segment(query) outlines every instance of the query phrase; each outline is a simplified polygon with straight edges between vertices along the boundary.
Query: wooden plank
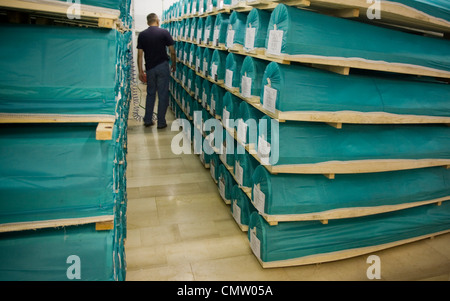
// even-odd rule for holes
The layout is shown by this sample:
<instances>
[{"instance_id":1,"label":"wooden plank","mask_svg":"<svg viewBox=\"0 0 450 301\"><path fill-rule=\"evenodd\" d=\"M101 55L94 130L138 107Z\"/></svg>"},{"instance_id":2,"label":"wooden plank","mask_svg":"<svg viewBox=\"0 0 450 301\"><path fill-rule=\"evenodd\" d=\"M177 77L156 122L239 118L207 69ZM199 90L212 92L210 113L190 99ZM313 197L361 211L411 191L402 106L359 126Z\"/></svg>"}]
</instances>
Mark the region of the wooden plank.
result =
<instances>
[{"instance_id":1,"label":"wooden plank","mask_svg":"<svg viewBox=\"0 0 450 301\"><path fill-rule=\"evenodd\" d=\"M96 130L96 139L99 140L111 140L112 138L113 131L114 125L113 123L99 123Z\"/></svg>"},{"instance_id":2,"label":"wooden plank","mask_svg":"<svg viewBox=\"0 0 450 301\"><path fill-rule=\"evenodd\" d=\"M103 231L110 230L114 229L114 221L106 221L102 222L97 222L96 225L96 231Z\"/></svg>"},{"instance_id":3,"label":"wooden plank","mask_svg":"<svg viewBox=\"0 0 450 301\"><path fill-rule=\"evenodd\" d=\"M55 114L39 114L5 113L0 113L0 124L3 123L97 123L101 122L110 123L114 123L116 118L115 116L111 115L83 115Z\"/></svg>"},{"instance_id":4,"label":"wooden plank","mask_svg":"<svg viewBox=\"0 0 450 301\"><path fill-rule=\"evenodd\" d=\"M272 215L260 212L259 213L269 224L282 222L305 221L319 220L320 221L326 221L335 219L352 218L395 211L421 206L429 204L434 204L438 205L445 201L450 201L450 196L443 197L424 201L401 204L366 207L356 207L336 209L320 212L298 214Z\"/></svg>"},{"instance_id":5,"label":"wooden plank","mask_svg":"<svg viewBox=\"0 0 450 301\"><path fill-rule=\"evenodd\" d=\"M296 62L317 65L325 65L330 66L329 70L333 70L333 67L339 67L335 70L345 70L345 68L353 68L388 72L405 74L436 77L439 78L450 78L450 72L442 70L426 67L416 65L375 61L359 58L330 57L313 55L293 55L285 54L277 55L271 54L266 52L265 56L269 59L276 59L287 62Z\"/></svg>"},{"instance_id":6,"label":"wooden plank","mask_svg":"<svg viewBox=\"0 0 450 301\"><path fill-rule=\"evenodd\" d=\"M420 236L408 239L401 240L394 242L375 246L365 247L347 250L328 253L322 254L312 255L299 258L284 260L268 262L263 262L258 256L257 258L263 268L269 268L284 267L305 265L321 263L340 260L358 256L366 254L378 252L378 251L403 245L409 243L429 238L448 233L450 232L450 230L442 231L430 234Z\"/></svg>"},{"instance_id":7,"label":"wooden plank","mask_svg":"<svg viewBox=\"0 0 450 301\"><path fill-rule=\"evenodd\" d=\"M99 216L80 218L75 218L59 219L39 221L22 222L14 223L0 224L0 233L9 232L29 230L33 230L45 228L54 228L61 227L78 225L96 223L114 223L114 215L106 215L104 216Z\"/></svg>"}]
</instances>

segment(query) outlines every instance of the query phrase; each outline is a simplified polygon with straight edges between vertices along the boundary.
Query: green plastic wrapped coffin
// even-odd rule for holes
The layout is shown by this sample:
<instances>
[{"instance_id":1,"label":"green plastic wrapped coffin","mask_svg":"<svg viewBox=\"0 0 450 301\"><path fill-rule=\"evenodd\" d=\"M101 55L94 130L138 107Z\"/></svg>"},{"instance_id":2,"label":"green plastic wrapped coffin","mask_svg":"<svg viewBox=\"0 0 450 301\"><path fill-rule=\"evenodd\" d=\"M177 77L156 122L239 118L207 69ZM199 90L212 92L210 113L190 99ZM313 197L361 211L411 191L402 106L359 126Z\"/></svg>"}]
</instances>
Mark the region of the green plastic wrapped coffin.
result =
<instances>
[{"instance_id":1,"label":"green plastic wrapped coffin","mask_svg":"<svg viewBox=\"0 0 450 301\"><path fill-rule=\"evenodd\" d=\"M406 6L413 8L430 15L434 17L443 19L450 22L450 3L446 0L396 0L394 1L388 1L386 2L400 3Z\"/></svg>"},{"instance_id":2,"label":"green plastic wrapped coffin","mask_svg":"<svg viewBox=\"0 0 450 301\"><path fill-rule=\"evenodd\" d=\"M197 25L197 27L196 32L197 30L196 36L196 40L197 44L201 44L203 42L204 38L204 28L206 19L204 18L198 18Z\"/></svg>"},{"instance_id":3,"label":"green plastic wrapped coffin","mask_svg":"<svg viewBox=\"0 0 450 301\"><path fill-rule=\"evenodd\" d=\"M304 59L323 59L331 64L337 60L342 67L341 61L351 61L361 64L365 63L383 65L391 71L396 67L403 68L401 73L409 73L407 69L411 67L415 69L419 66L421 71L444 71L438 73L444 76L450 76L450 42L439 38L421 36L341 18L329 16L281 4L272 11L266 39L266 45L267 53L275 55L285 54Z\"/></svg>"},{"instance_id":4,"label":"green plastic wrapped coffin","mask_svg":"<svg viewBox=\"0 0 450 301\"><path fill-rule=\"evenodd\" d=\"M396 76L384 74L375 75L362 72L346 76L318 69L297 65L283 65L273 62L266 67L262 80L261 103L265 109L273 113L277 111L285 112L294 111L306 111L337 112L341 111L387 113L405 115L430 116L441 116L446 117L450 116L450 85L429 79L423 79L412 76Z\"/></svg>"},{"instance_id":5,"label":"green plastic wrapped coffin","mask_svg":"<svg viewBox=\"0 0 450 301\"><path fill-rule=\"evenodd\" d=\"M238 185L234 185L232 192L232 200L230 208L233 217L239 226L243 227L243 230L247 230L250 218L251 213L255 212L256 210L246 194L244 192Z\"/></svg>"},{"instance_id":6,"label":"green plastic wrapped coffin","mask_svg":"<svg viewBox=\"0 0 450 301\"><path fill-rule=\"evenodd\" d=\"M264 267L274 267L298 265L332 261L360 255L372 252L444 232L448 232L450 228L450 202L444 202L441 206L429 205L392 212L362 217L329 221L328 225L323 225L320 221L298 222L290 222L280 223L276 226L271 226L256 212L252 213L250 217L248 236L252 250Z\"/></svg>"},{"instance_id":7,"label":"green plastic wrapped coffin","mask_svg":"<svg viewBox=\"0 0 450 301\"><path fill-rule=\"evenodd\" d=\"M226 48L233 48L237 45L243 46L245 42L246 25L248 13L233 11L230 16L228 28L226 38Z\"/></svg>"},{"instance_id":8,"label":"green plastic wrapped coffin","mask_svg":"<svg viewBox=\"0 0 450 301\"><path fill-rule=\"evenodd\" d=\"M237 132L237 137L238 141L245 145L251 144L256 145L258 136L258 128L259 120L265 115L260 111L244 101L242 101L239 107L238 123Z\"/></svg>"},{"instance_id":9,"label":"green plastic wrapped coffin","mask_svg":"<svg viewBox=\"0 0 450 301\"><path fill-rule=\"evenodd\" d=\"M36 114L87 114L115 116L116 102L116 87L117 83L116 72L120 59L116 56L121 46L119 32L103 29L31 25L1 24L0 37L3 41L0 50L0 55L2 59L0 63L0 113Z\"/></svg>"},{"instance_id":10,"label":"green plastic wrapped coffin","mask_svg":"<svg viewBox=\"0 0 450 301\"><path fill-rule=\"evenodd\" d=\"M114 201L114 176L120 181L119 174L114 175L114 158L124 158L124 154L117 154L123 150L122 145L116 145L115 141L120 134L115 127L112 140L106 141L96 140L96 124L75 125L61 124L41 124L32 126L20 125L4 125L0 127L0 196L0 224L26 222L113 215Z\"/></svg>"},{"instance_id":11,"label":"green plastic wrapped coffin","mask_svg":"<svg viewBox=\"0 0 450 301\"><path fill-rule=\"evenodd\" d=\"M195 54L195 62L194 60L195 66L195 71L199 73L202 73L203 67L203 56L204 50L201 46L197 47Z\"/></svg>"},{"instance_id":12,"label":"green plastic wrapped coffin","mask_svg":"<svg viewBox=\"0 0 450 301\"><path fill-rule=\"evenodd\" d=\"M194 69L195 69L196 60L195 62L196 55L197 49L198 48L200 47L193 43L192 43L189 51L188 60L188 66Z\"/></svg>"},{"instance_id":13,"label":"green plastic wrapped coffin","mask_svg":"<svg viewBox=\"0 0 450 301\"><path fill-rule=\"evenodd\" d=\"M210 48L205 48L203 52L203 56L202 57L203 61L202 68L202 72L204 76L208 76L209 74L211 63L212 58L214 50Z\"/></svg>"},{"instance_id":14,"label":"green plastic wrapped coffin","mask_svg":"<svg viewBox=\"0 0 450 301\"><path fill-rule=\"evenodd\" d=\"M206 18L203 31L203 44L209 45L208 44L212 43L214 35L214 28L216 19L216 15L210 15L207 17Z\"/></svg>"},{"instance_id":15,"label":"green plastic wrapped coffin","mask_svg":"<svg viewBox=\"0 0 450 301\"><path fill-rule=\"evenodd\" d=\"M129 6L130 0L85 0L81 1L81 4L95 6L113 9L118 9ZM68 2L67 0L56 0L59 1L64 2ZM69 1L75 3L77 3L73 1Z\"/></svg>"},{"instance_id":16,"label":"green plastic wrapped coffin","mask_svg":"<svg viewBox=\"0 0 450 301\"><path fill-rule=\"evenodd\" d=\"M260 49L264 49L266 45L266 41L267 31L270 19L271 14L269 11L253 8L247 16L246 25L245 40L244 49L251 52Z\"/></svg>"},{"instance_id":17,"label":"green plastic wrapped coffin","mask_svg":"<svg viewBox=\"0 0 450 301\"><path fill-rule=\"evenodd\" d=\"M241 150L237 147L237 152L235 156L234 173L236 180L238 184L244 187L253 188L253 176L255 169L259 166L259 162L251 155L245 150Z\"/></svg>"},{"instance_id":18,"label":"green plastic wrapped coffin","mask_svg":"<svg viewBox=\"0 0 450 301\"><path fill-rule=\"evenodd\" d=\"M241 68L240 77L241 75L240 91L241 95L247 98L257 97L259 98L262 92L262 82L265 71L268 65L267 61L247 56L244 60Z\"/></svg>"},{"instance_id":19,"label":"green plastic wrapped coffin","mask_svg":"<svg viewBox=\"0 0 450 301\"><path fill-rule=\"evenodd\" d=\"M226 57L225 78L224 84L228 89L232 89L238 91L240 87L241 81L241 67L242 67L245 56L233 53L230 52Z\"/></svg>"},{"instance_id":20,"label":"green plastic wrapped coffin","mask_svg":"<svg viewBox=\"0 0 450 301\"><path fill-rule=\"evenodd\" d=\"M211 91L211 89L214 84L207 80L204 80L202 84L201 97L201 103L203 108L207 109L208 103L210 103Z\"/></svg>"},{"instance_id":21,"label":"green plastic wrapped coffin","mask_svg":"<svg viewBox=\"0 0 450 301\"><path fill-rule=\"evenodd\" d=\"M183 33L182 37L186 40L189 40L191 32L191 20L194 20L191 18L187 18L182 21L184 21L183 26L184 26Z\"/></svg>"},{"instance_id":22,"label":"green plastic wrapped coffin","mask_svg":"<svg viewBox=\"0 0 450 301\"><path fill-rule=\"evenodd\" d=\"M219 50L215 49L217 50L214 50L212 55L211 60L209 71L208 73L211 78L215 81L221 83L223 83L225 79L225 74L226 60L228 53L225 51Z\"/></svg>"},{"instance_id":23,"label":"green plastic wrapped coffin","mask_svg":"<svg viewBox=\"0 0 450 301\"><path fill-rule=\"evenodd\" d=\"M225 13L220 13L216 15L216 20L215 20L213 36L212 43L213 46L225 45L227 36L227 32L229 23L230 15Z\"/></svg>"},{"instance_id":24,"label":"green plastic wrapped coffin","mask_svg":"<svg viewBox=\"0 0 450 301\"><path fill-rule=\"evenodd\" d=\"M188 39L189 39L189 41L193 42L197 40L197 29L198 19L200 18L194 17L196 18L192 18L190 31Z\"/></svg>"},{"instance_id":25,"label":"green plastic wrapped coffin","mask_svg":"<svg viewBox=\"0 0 450 301\"><path fill-rule=\"evenodd\" d=\"M262 213L270 215L295 215L326 212L334 210L338 211L342 209L359 209L358 214L364 215L371 211L389 209L381 206L394 206L435 200L443 198L450 199L450 171L442 167L434 167L378 173L350 174L338 175L333 181L321 175L307 174L271 174L262 166L257 166L253 174L252 200L256 208Z\"/></svg>"},{"instance_id":26,"label":"green plastic wrapped coffin","mask_svg":"<svg viewBox=\"0 0 450 301\"><path fill-rule=\"evenodd\" d=\"M114 240L114 231L96 231L94 223L87 225L66 227L62 229L53 228L5 233L0 233L0 280L5 281L72 281L76 280L87 281L106 281L117 280L115 275L116 267L119 263L114 260L115 247Z\"/></svg>"},{"instance_id":27,"label":"green plastic wrapped coffin","mask_svg":"<svg viewBox=\"0 0 450 301\"><path fill-rule=\"evenodd\" d=\"M444 166L450 157L450 126L430 124L426 125L358 125L346 124L341 130L324 123L286 121L281 123L265 115L259 122L258 133L258 141L256 148L259 157L265 164L276 165L312 164L337 161L346 162L358 161L381 160L389 160L391 168L396 160L437 160ZM405 168L412 168L417 166L405 166Z\"/></svg>"},{"instance_id":28,"label":"green plastic wrapped coffin","mask_svg":"<svg viewBox=\"0 0 450 301\"><path fill-rule=\"evenodd\" d=\"M236 182L231 174L225 166L226 165L220 164L219 168L218 183L219 192L222 198L227 204L231 204L233 186L235 186Z\"/></svg>"},{"instance_id":29,"label":"green plastic wrapped coffin","mask_svg":"<svg viewBox=\"0 0 450 301\"><path fill-rule=\"evenodd\" d=\"M219 168L221 164L219 157L219 155L214 152L215 153L211 153L210 158L210 172L211 176L216 183L218 182L219 174Z\"/></svg>"},{"instance_id":30,"label":"green plastic wrapped coffin","mask_svg":"<svg viewBox=\"0 0 450 301\"><path fill-rule=\"evenodd\" d=\"M196 76L194 84L194 97L197 101L200 100L201 102L202 93L203 81L205 80L200 76Z\"/></svg>"},{"instance_id":31,"label":"green plastic wrapped coffin","mask_svg":"<svg viewBox=\"0 0 450 301\"><path fill-rule=\"evenodd\" d=\"M218 116L216 117L222 118L223 106L223 98L226 92L227 91L218 85L214 84L213 83L211 90L211 95L209 101L210 112L214 117Z\"/></svg>"},{"instance_id":32,"label":"green plastic wrapped coffin","mask_svg":"<svg viewBox=\"0 0 450 301\"><path fill-rule=\"evenodd\" d=\"M226 92L223 99L222 122L228 128L234 129L236 126L237 128L239 116L239 108L242 101L242 100L229 92Z\"/></svg>"}]
</instances>

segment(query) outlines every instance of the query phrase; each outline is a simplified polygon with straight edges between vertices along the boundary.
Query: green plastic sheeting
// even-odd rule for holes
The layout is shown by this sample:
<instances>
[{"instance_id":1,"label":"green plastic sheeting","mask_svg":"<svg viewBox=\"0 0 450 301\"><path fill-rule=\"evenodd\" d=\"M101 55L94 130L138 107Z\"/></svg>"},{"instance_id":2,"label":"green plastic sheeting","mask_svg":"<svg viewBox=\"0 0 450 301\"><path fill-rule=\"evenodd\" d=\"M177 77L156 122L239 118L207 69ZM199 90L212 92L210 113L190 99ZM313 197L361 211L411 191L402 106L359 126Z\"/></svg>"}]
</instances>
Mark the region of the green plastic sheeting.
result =
<instances>
[{"instance_id":1,"label":"green plastic sheeting","mask_svg":"<svg viewBox=\"0 0 450 301\"><path fill-rule=\"evenodd\" d=\"M189 48L188 62L188 66L192 67L190 68L195 68L195 65L196 61L195 61L197 49L200 47L193 43L192 42L190 49Z\"/></svg>"},{"instance_id":2,"label":"green plastic sheeting","mask_svg":"<svg viewBox=\"0 0 450 301\"><path fill-rule=\"evenodd\" d=\"M283 65L273 62L266 67L262 81L262 85L267 88L262 89L260 101L264 107L270 110L289 111L332 111L385 112L395 114L439 116L450 116L450 85L429 79L423 79L412 76L393 75L381 74L377 75L360 73L353 73L349 76L342 75L318 69L297 65ZM276 98L266 93L273 93L271 89L276 90ZM270 81L270 87L267 86Z\"/></svg>"},{"instance_id":3,"label":"green plastic sheeting","mask_svg":"<svg viewBox=\"0 0 450 301\"><path fill-rule=\"evenodd\" d=\"M269 11L253 8L250 12L247 17L246 24L246 30L244 44L245 50L249 51L260 48L265 48L266 44L266 36L271 14Z\"/></svg>"},{"instance_id":4,"label":"green plastic sheeting","mask_svg":"<svg viewBox=\"0 0 450 301\"><path fill-rule=\"evenodd\" d=\"M118 54L126 41L122 40L121 34L112 30L72 27L1 24L0 37L3 41L0 50L0 56L3 58L0 63L0 113L21 113L36 114L40 113L57 114L88 114L115 115L117 85L116 66L120 61Z\"/></svg>"},{"instance_id":5,"label":"green plastic sheeting","mask_svg":"<svg viewBox=\"0 0 450 301\"><path fill-rule=\"evenodd\" d=\"M365 207L372 207L402 204L427 201L450 196L450 171L442 167L437 167L378 173L352 174L338 175L335 179L331 180L322 175L304 174L271 174L262 166L258 166L253 174L252 199L260 212L273 215L288 214L298 214L322 212L335 209Z\"/></svg>"},{"instance_id":6,"label":"green plastic sheeting","mask_svg":"<svg viewBox=\"0 0 450 301\"><path fill-rule=\"evenodd\" d=\"M198 19L200 18L192 18L190 32L188 39L193 42L196 41L197 37L197 29Z\"/></svg>"},{"instance_id":7,"label":"green plastic sheeting","mask_svg":"<svg viewBox=\"0 0 450 301\"><path fill-rule=\"evenodd\" d=\"M194 86L196 75L194 70L190 68L188 69L187 75L186 86L189 92L195 92L195 86Z\"/></svg>"},{"instance_id":8,"label":"green plastic sheeting","mask_svg":"<svg viewBox=\"0 0 450 301\"><path fill-rule=\"evenodd\" d=\"M244 226L248 226L250 219L250 215L254 212L256 212L256 210L250 201L248 197L238 185L234 185L232 191L232 199L230 209L233 217L239 225Z\"/></svg>"},{"instance_id":9,"label":"green plastic sheeting","mask_svg":"<svg viewBox=\"0 0 450 301\"><path fill-rule=\"evenodd\" d=\"M229 92L226 92L223 99L223 105L222 122L223 122L227 123L227 126L232 128L237 125L237 121L239 118L239 107L242 101L242 100ZM225 120L227 119L232 120L233 124Z\"/></svg>"},{"instance_id":10,"label":"green plastic sheeting","mask_svg":"<svg viewBox=\"0 0 450 301\"><path fill-rule=\"evenodd\" d=\"M272 12L266 39L266 48L270 54L278 54L301 55L353 59L385 62L426 67L437 70L450 71L450 43L443 39L421 36L371 25L352 20L329 16L280 4ZM275 26L278 33L283 33L281 38L274 30ZM280 40L281 44L274 41Z\"/></svg>"},{"instance_id":11,"label":"green plastic sheeting","mask_svg":"<svg viewBox=\"0 0 450 301\"><path fill-rule=\"evenodd\" d=\"M209 81L208 80L204 80L202 84L201 99L201 101L202 107L206 109L207 108L207 104L210 103L211 92L211 88L213 84Z\"/></svg>"},{"instance_id":12,"label":"green plastic sheeting","mask_svg":"<svg viewBox=\"0 0 450 301\"><path fill-rule=\"evenodd\" d=\"M197 47L194 58L195 70L196 72L201 73L203 69L203 57L204 49L201 47Z\"/></svg>"},{"instance_id":13,"label":"green plastic sheeting","mask_svg":"<svg viewBox=\"0 0 450 301\"><path fill-rule=\"evenodd\" d=\"M212 55L208 73L216 82L219 81L221 82L225 80L225 74L226 60L228 53L225 51L215 49Z\"/></svg>"},{"instance_id":14,"label":"green plastic sheeting","mask_svg":"<svg viewBox=\"0 0 450 301\"><path fill-rule=\"evenodd\" d=\"M251 155L245 150L238 150L235 156L234 174L239 185L246 187L252 188L254 183L253 182L253 176L255 169L259 166L259 162Z\"/></svg>"},{"instance_id":15,"label":"green plastic sheeting","mask_svg":"<svg viewBox=\"0 0 450 301\"><path fill-rule=\"evenodd\" d=\"M125 183L114 183L124 176L124 171L118 165L114 165L114 160L124 160L123 146L114 143L120 133L115 127L113 140L107 141L96 140L96 124L78 125L55 124L19 125L3 125L0 129L0 193L0 223L10 223L86 217L105 215L112 215L115 198L114 188L122 185L125 190Z\"/></svg>"},{"instance_id":16,"label":"green plastic sheeting","mask_svg":"<svg viewBox=\"0 0 450 301\"><path fill-rule=\"evenodd\" d=\"M227 48L232 48L235 44L244 46L245 41L246 25L248 13L233 11L230 16L229 22L226 39L226 44L225 42Z\"/></svg>"},{"instance_id":17,"label":"green plastic sheeting","mask_svg":"<svg viewBox=\"0 0 450 301\"><path fill-rule=\"evenodd\" d=\"M260 150L260 145L265 145L264 140L270 144L262 148L260 153L265 154L270 150L268 163L272 165L295 164L311 164L330 161L372 160L379 159L450 159L450 127L443 125L358 125L346 124L341 130L323 123L293 122L288 121L280 123L265 115L260 121L258 131L258 143L255 148ZM275 130L271 129L275 126Z\"/></svg>"},{"instance_id":18,"label":"green plastic sheeting","mask_svg":"<svg viewBox=\"0 0 450 301\"><path fill-rule=\"evenodd\" d=\"M241 78L240 88L240 92L244 97L248 97L255 96L260 97L262 90L262 82L264 74L266 68L269 63L267 61L247 56L244 60L242 65L240 74Z\"/></svg>"},{"instance_id":19,"label":"green plastic sheeting","mask_svg":"<svg viewBox=\"0 0 450 301\"><path fill-rule=\"evenodd\" d=\"M304 257L330 253L380 245L437 233L450 230L450 202L444 202L441 206L429 205L392 212L356 218L336 220L330 220L326 226L319 221L301 222L286 222L280 223L276 226L270 226L257 212L251 213L248 235L253 252L263 262L273 262L291 259L300 259Z\"/></svg>"},{"instance_id":20,"label":"green plastic sheeting","mask_svg":"<svg viewBox=\"0 0 450 301\"><path fill-rule=\"evenodd\" d=\"M196 76L194 86L194 93L195 99L200 100L201 100L202 94L202 88L204 79L200 76Z\"/></svg>"},{"instance_id":21,"label":"green plastic sheeting","mask_svg":"<svg viewBox=\"0 0 450 301\"><path fill-rule=\"evenodd\" d=\"M264 116L265 116L262 112L255 108L251 105L244 101L242 101L239 107L239 113L237 133L237 137L240 142L246 145L251 144L255 145L257 143L258 135L258 128L259 120Z\"/></svg>"},{"instance_id":22,"label":"green plastic sheeting","mask_svg":"<svg viewBox=\"0 0 450 301\"><path fill-rule=\"evenodd\" d=\"M126 5L131 0L83 0L78 2L82 3L80 4L95 6L108 8L113 9L120 9L121 7ZM58 1L65 2L69 2L66 0L56 0ZM75 3L75 1L68 1L71 2Z\"/></svg>"},{"instance_id":23,"label":"green plastic sheeting","mask_svg":"<svg viewBox=\"0 0 450 301\"><path fill-rule=\"evenodd\" d=\"M227 33L230 16L229 14L224 13L220 13L216 15L216 17L214 27L213 37L212 42L214 46L218 46L221 44L225 44L226 42Z\"/></svg>"},{"instance_id":24,"label":"green plastic sheeting","mask_svg":"<svg viewBox=\"0 0 450 301\"><path fill-rule=\"evenodd\" d=\"M218 182L219 176L219 168L221 164L219 157L220 156L215 153L212 153L210 156L210 170L211 176L216 183Z\"/></svg>"},{"instance_id":25,"label":"green plastic sheeting","mask_svg":"<svg viewBox=\"0 0 450 301\"><path fill-rule=\"evenodd\" d=\"M204 31L203 35L204 43L207 44L208 44L213 41L214 31L215 24L216 20L216 15L209 15L206 19L204 26Z\"/></svg>"},{"instance_id":26,"label":"green plastic sheeting","mask_svg":"<svg viewBox=\"0 0 450 301\"><path fill-rule=\"evenodd\" d=\"M5 233L0 233L0 280L5 281L73 281L78 279L69 279L67 275L72 275L72 267L79 268L81 281L94 281L117 280L115 274L116 265L120 265L114 253L119 247L115 245L114 231L96 231L94 223L89 225L66 227L62 229L53 228ZM78 261L72 261L72 255L78 256Z\"/></svg>"},{"instance_id":27,"label":"green plastic sheeting","mask_svg":"<svg viewBox=\"0 0 450 301\"><path fill-rule=\"evenodd\" d=\"M226 58L225 75L225 85L229 88L240 88L241 80L241 68L243 64L244 59L246 58L245 56L233 53L229 53Z\"/></svg>"},{"instance_id":28,"label":"green plastic sheeting","mask_svg":"<svg viewBox=\"0 0 450 301\"><path fill-rule=\"evenodd\" d=\"M194 20L191 18L187 18L183 20L184 22L183 27L184 25L183 34L183 38L187 40L188 40L191 34L191 20Z\"/></svg>"}]
</instances>

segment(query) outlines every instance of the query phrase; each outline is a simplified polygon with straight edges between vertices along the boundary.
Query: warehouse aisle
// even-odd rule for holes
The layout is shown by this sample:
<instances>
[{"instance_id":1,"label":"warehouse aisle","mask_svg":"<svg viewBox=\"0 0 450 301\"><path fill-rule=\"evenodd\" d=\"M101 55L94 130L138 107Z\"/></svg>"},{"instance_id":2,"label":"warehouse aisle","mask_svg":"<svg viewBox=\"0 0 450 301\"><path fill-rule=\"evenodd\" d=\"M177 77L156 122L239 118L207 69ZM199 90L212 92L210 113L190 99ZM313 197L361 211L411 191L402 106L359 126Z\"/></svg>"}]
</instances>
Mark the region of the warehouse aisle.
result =
<instances>
[{"instance_id":1,"label":"warehouse aisle","mask_svg":"<svg viewBox=\"0 0 450 301\"><path fill-rule=\"evenodd\" d=\"M170 147L172 138L178 133L170 130L174 116L170 109L167 114L168 128L159 131L154 127L146 128L130 116L128 130L128 156L127 181L128 201L127 222L128 234L126 243L127 271L127 280L151 280L155 281L176 280L180 281L203 280L218 280L222 281L237 280L247 281L256 280L368 280L366 273L370 265L366 261L370 254L335 262L296 267L263 269L251 251L246 234L239 229L230 212L230 207L223 202L208 170L203 167L197 155L174 155ZM450 234L440 236L375 253L381 258L381 280L450 280Z\"/></svg>"}]
</instances>

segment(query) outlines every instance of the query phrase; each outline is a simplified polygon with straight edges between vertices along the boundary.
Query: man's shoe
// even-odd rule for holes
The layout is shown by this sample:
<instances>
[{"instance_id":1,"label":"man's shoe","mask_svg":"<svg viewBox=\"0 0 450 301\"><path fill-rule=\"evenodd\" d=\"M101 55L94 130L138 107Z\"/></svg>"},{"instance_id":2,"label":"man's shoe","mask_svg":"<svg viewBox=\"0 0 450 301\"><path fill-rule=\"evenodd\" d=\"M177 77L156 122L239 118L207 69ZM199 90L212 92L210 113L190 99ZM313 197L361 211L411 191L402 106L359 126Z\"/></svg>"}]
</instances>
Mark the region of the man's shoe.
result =
<instances>
[{"instance_id":1,"label":"man's shoe","mask_svg":"<svg viewBox=\"0 0 450 301\"><path fill-rule=\"evenodd\" d=\"M163 129L167 127L167 123L166 125L158 126L157 125L157 129Z\"/></svg>"},{"instance_id":2,"label":"man's shoe","mask_svg":"<svg viewBox=\"0 0 450 301\"><path fill-rule=\"evenodd\" d=\"M152 123L144 123L145 128L146 127L149 127L154 125L154 122L150 122Z\"/></svg>"}]
</instances>

